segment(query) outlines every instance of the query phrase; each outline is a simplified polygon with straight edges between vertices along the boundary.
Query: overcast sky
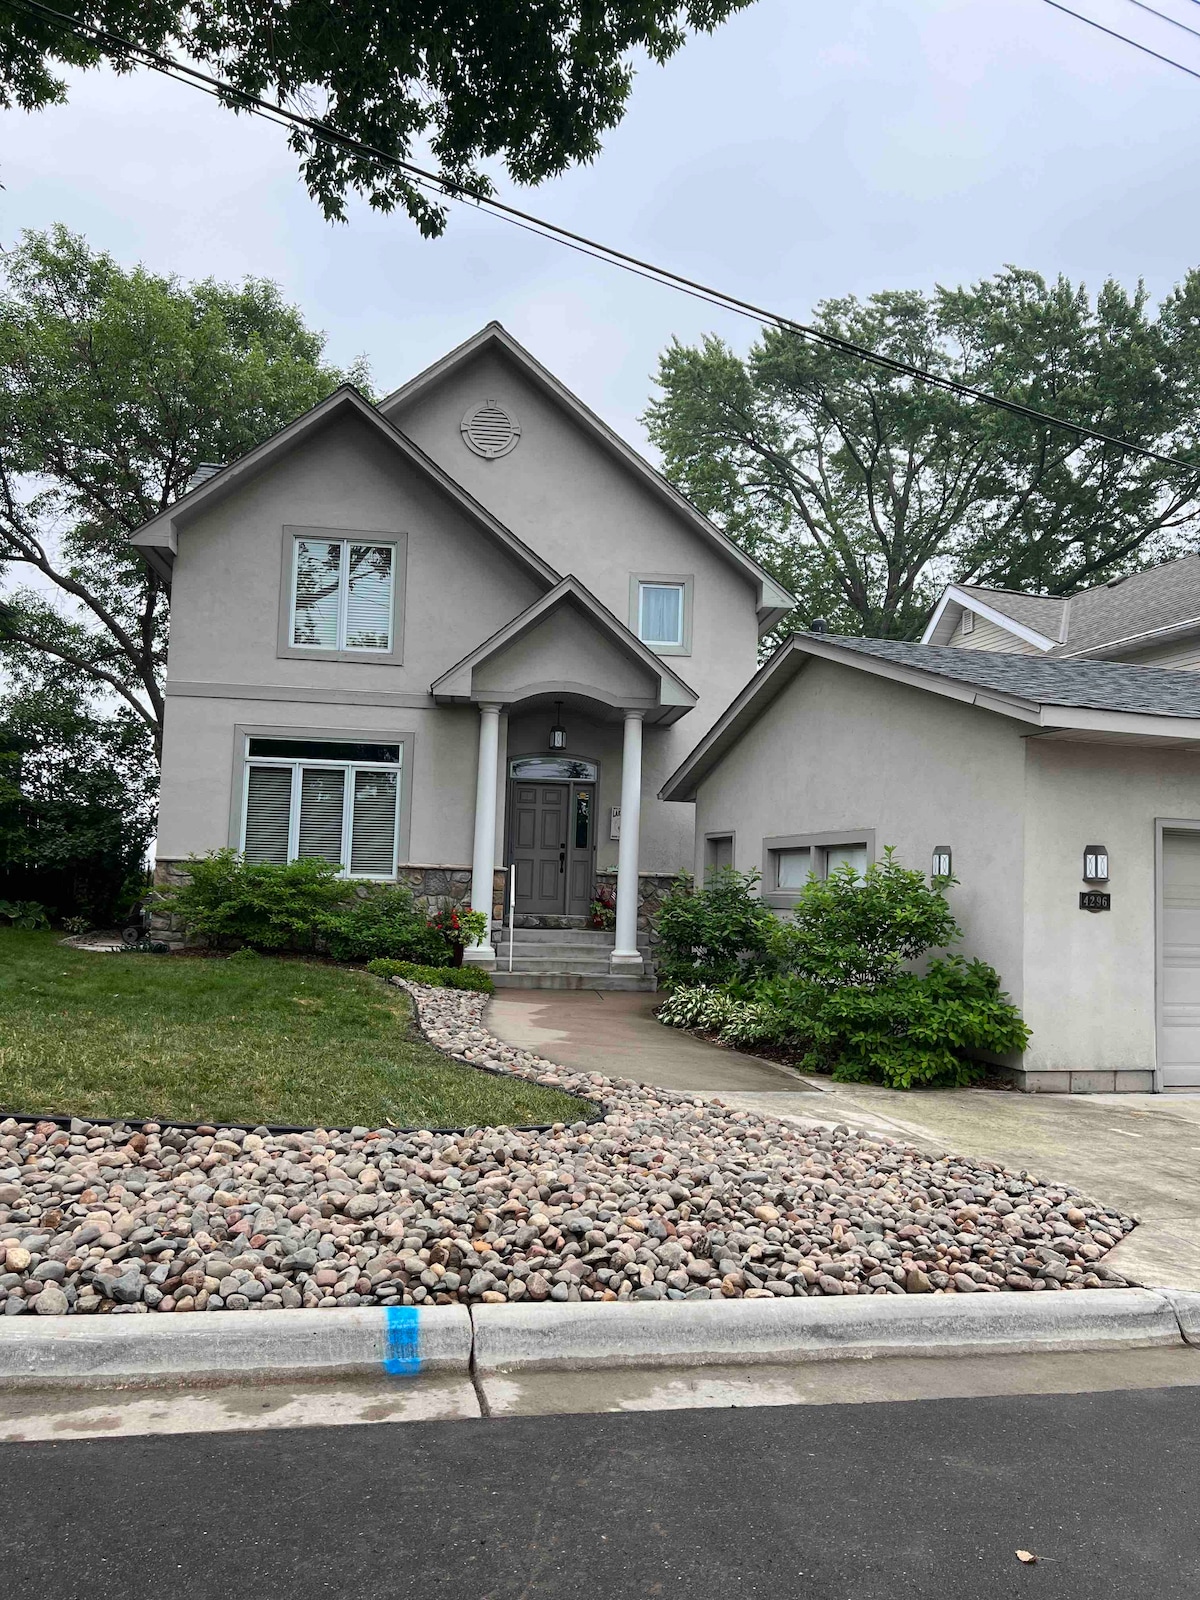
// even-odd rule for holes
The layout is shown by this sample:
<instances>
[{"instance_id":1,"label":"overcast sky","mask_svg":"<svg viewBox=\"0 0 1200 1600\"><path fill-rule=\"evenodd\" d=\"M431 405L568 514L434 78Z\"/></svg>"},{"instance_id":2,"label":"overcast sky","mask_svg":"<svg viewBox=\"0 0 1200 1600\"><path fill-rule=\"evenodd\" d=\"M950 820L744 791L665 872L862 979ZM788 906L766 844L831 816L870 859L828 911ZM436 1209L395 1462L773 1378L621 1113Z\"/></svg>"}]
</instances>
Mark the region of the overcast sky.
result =
<instances>
[{"instance_id":1,"label":"overcast sky","mask_svg":"<svg viewBox=\"0 0 1200 1600\"><path fill-rule=\"evenodd\" d=\"M642 67L627 116L594 165L514 198L551 219L800 317L824 296L968 281L1013 263L1098 284L1107 274L1161 293L1198 261L1200 82L1087 29L1039 0L761 0L709 37L693 40L666 68ZM99 71L76 79L68 107L0 116L0 245L10 246L20 229L62 222L127 263L194 277L270 276L328 338L333 360L368 355L378 388L390 389L495 316L619 430L636 443L658 353L673 334L689 340L712 328L744 347L754 330L735 318L455 207L444 239L425 242L406 219L352 206L348 225L328 225L304 192L281 130L225 111L198 93L145 72L120 78ZM1078 8L1200 70L1200 42L1121 0L1070 0ZM1200 25L1200 9L1185 0L1157 0L1186 22Z\"/></svg>"}]
</instances>

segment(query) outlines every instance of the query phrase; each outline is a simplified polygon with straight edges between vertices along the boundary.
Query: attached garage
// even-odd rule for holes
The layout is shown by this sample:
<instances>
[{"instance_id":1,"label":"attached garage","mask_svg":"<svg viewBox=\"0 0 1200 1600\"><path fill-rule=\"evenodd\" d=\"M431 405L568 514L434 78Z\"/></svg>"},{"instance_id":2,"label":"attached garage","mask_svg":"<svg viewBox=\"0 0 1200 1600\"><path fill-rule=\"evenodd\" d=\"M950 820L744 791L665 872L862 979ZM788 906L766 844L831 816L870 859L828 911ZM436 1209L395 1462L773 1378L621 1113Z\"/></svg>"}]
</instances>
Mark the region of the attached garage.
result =
<instances>
[{"instance_id":1,"label":"attached garage","mask_svg":"<svg viewBox=\"0 0 1200 1600\"><path fill-rule=\"evenodd\" d=\"M1200 1091L1200 674L1094 661L1072 661L891 641L799 634L781 647L660 792L663 800L696 802L697 876L715 864L718 838L738 869L762 874L761 894L784 916L812 870L820 876L831 858L869 861L891 845L904 863L930 872L949 855L957 882L947 893L965 939L959 948L994 965L1033 1032L1025 1054L1002 1064L1028 1092Z\"/></svg>"},{"instance_id":2,"label":"attached garage","mask_svg":"<svg viewBox=\"0 0 1200 1600\"><path fill-rule=\"evenodd\" d=\"M1200 823L1162 822L1158 882L1159 903L1158 1058L1162 1089L1200 1089Z\"/></svg>"}]
</instances>

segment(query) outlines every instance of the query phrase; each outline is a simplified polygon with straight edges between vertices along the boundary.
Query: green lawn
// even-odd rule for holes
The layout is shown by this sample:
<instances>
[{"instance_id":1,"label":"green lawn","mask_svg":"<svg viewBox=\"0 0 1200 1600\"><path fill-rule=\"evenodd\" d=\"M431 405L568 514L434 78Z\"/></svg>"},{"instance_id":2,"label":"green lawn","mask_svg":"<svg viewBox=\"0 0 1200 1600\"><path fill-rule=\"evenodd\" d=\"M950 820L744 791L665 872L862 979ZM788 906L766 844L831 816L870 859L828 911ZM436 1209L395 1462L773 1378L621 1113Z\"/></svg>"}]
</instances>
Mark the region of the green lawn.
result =
<instances>
[{"instance_id":1,"label":"green lawn","mask_svg":"<svg viewBox=\"0 0 1200 1600\"><path fill-rule=\"evenodd\" d=\"M577 1120L590 1109L570 1095L452 1063L416 1034L407 995L366 973L321 964L268 958L246 961L78 952L58 945L58 934L1 929L0 934L0 1111L253 1125L457 1127L474 1124L530 1124Z\"/></svg>"}]
</instances>

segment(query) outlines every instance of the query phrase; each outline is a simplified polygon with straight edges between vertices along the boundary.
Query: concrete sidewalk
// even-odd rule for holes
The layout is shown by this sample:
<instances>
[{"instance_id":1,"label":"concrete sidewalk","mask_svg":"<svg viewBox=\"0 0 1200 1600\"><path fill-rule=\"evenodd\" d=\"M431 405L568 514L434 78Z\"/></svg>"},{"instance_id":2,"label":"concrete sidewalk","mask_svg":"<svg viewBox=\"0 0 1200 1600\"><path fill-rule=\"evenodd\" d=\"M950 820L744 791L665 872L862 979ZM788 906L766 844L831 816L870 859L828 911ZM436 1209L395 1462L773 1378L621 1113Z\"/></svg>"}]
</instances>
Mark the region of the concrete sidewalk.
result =
<instances>
[{"instance_id":1,"label":"concrete sidewalk","mask_svg":"<svg viewBox=\"0 0 1200 1600\"><path fill-rule=\"evenodd\" d=\"M663 997L652 993L528 990L498 991L486 1011L485 1023L504 1043L538 1052L556 1063L578 1071L598 1072L674 1090L726 1095L731 1092L790 1096L820 1094L814 1085L789 1068L719 1047L657 1023L654 1014ZM821 1115L814 1104L813 1117Z\"/></svg>"}]
</instances>

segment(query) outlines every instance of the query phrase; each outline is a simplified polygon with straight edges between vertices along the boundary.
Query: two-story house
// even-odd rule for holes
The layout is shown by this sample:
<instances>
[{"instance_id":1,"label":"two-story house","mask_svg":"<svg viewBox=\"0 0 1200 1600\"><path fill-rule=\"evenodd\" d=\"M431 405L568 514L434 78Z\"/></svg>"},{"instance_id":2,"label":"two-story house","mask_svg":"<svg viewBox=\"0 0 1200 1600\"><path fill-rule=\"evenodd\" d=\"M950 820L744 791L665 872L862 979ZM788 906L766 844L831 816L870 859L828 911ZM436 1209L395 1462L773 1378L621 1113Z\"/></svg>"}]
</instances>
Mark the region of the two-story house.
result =
<instances>
[{"instance_id":1,"label":"two-story house","mask_svg":"<svg viewBox=\"0 0 1200 1600\"><path fill-rule=\"evenodd\" d=\"M500 918L511 886L519 922L583 921L600 881L616 881L618 926L603 957L615 983L640 982L639 901L693 861L693 806L659 800L658 787L755 672L758 642L795 601L495 322L377 405L344 387L238 461L223 464L132 537L136 548L172 586L157 874L168 882L192 856L230 845L257 862L325 856L352 878L408 882L427 899L460 898ZM490 936L466 958L494 966Z\"/></svg>"}]
</instances>

